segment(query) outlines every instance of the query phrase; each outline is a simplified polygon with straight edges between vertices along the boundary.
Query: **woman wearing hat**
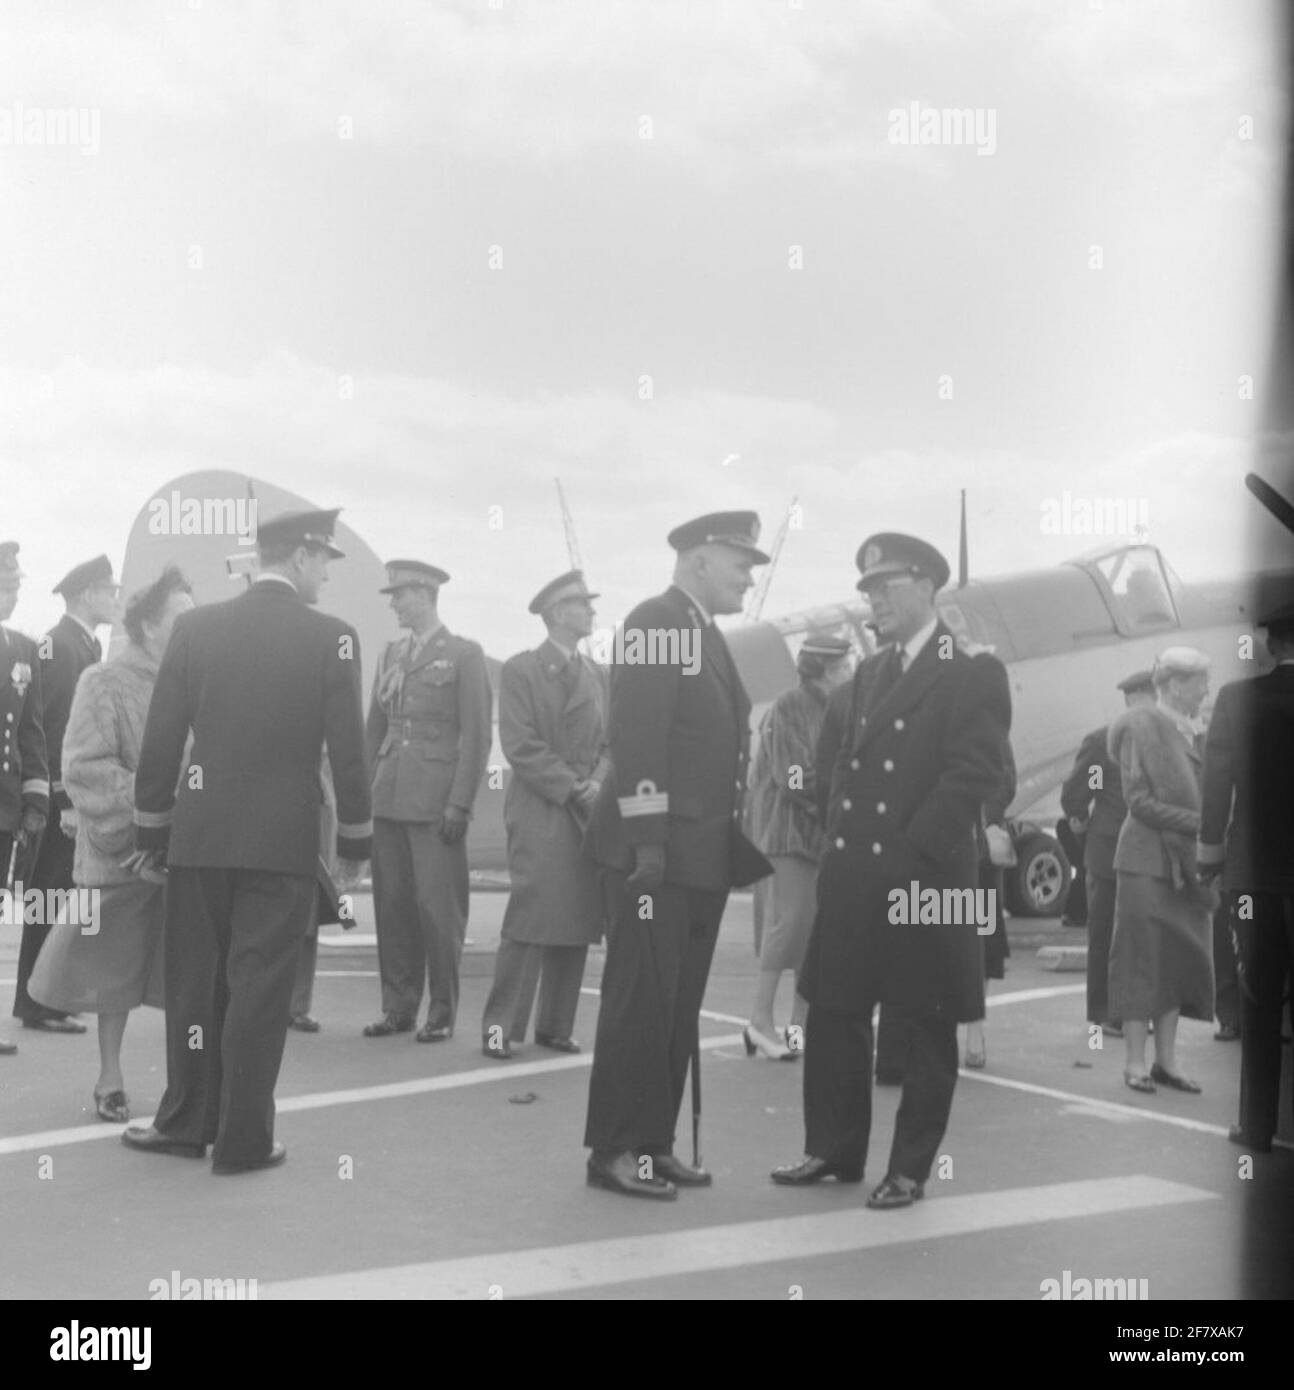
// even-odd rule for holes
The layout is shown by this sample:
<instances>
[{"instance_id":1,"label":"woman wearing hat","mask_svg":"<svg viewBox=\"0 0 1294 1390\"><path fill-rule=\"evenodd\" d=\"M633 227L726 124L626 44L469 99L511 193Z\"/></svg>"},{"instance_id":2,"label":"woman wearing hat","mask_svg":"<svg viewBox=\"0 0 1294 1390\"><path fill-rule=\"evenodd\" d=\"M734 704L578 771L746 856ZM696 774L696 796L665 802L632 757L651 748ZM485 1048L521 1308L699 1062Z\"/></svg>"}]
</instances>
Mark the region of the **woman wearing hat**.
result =
<instances>
[{"instance_id":1,"label":"woman wearing hat","mask_svg":"<svg viewBox=\"0 0 1294 1390\"><path fill-rule=\"evenodd\" d=\"M851 677L850 642L826 633L807 637L796 660L800 685L782 695L769 709L760 728L756 765L751 777L750 827L753 840L774 866L773 878L764 880L756 889L756 921L760 967L749 1025L743 1031L747 1055L790 1061L798 1054L807 1006L796 991L786 1044L777 1037L772 1011L782 972L800 970L812 926L816 899L817 866L825 843L817 810L814 771L815 751L831 691Z\"/></svg>"},{"instance_id":2,"label":"woman wearing hat","mask_svg":"<svg viewBox=\"0 0 1294 1390\"><path fill-rule=\"evenodd\" d=\"M1176 1055L1177 1022L1180 1016L1211 1021L1215 1012L1210 920L1217 896L1199 880L1195 842L1200 824L1202 762L1196 720L1208 689L1208 656L1190 647L1171 647L1160 655L1152 672L1158 704L1127 709L1109 728L1109 752L1118 761L1128 814L1121 829L1114 860L1117 881L1114 931L1110 949L1109 1013L1124 1021L1126 1056L1124 1083L1137 1092L1153 1093L1158 1085L1194 1094L1202 1088L1179 1072ZM1155 1062L1147 1072L1145 1050L1150 1020L1154 1023Z\"/></svg>"},{"instance_id":3,"label":"woman wearing hat","mask_svg":"<svg viewBox=\"0 0 1294 1390\"><path fill-rule=\"evenodd\" d=\"M130 642L108 662L89 666L77 683L63 744L63 780L74 810L75 854L73 877L77 889L98 892L97 930L86 932L78 919L55 924L40 952L29 986L33 998L51 1009L97 1013L101 1071L93 1093L97 1115L106 1122L123 1123L131 1117L121 1067L121 1047L129 1011L142 1003L163 1008L162 938L164 879L156 873L138 876L121 865L133 848L134 779L149 706L161 659L177 615L194 607L189 585L178 569L170 565L153 585L131 598L124 619Z\"/></svg>"}]
</instances>

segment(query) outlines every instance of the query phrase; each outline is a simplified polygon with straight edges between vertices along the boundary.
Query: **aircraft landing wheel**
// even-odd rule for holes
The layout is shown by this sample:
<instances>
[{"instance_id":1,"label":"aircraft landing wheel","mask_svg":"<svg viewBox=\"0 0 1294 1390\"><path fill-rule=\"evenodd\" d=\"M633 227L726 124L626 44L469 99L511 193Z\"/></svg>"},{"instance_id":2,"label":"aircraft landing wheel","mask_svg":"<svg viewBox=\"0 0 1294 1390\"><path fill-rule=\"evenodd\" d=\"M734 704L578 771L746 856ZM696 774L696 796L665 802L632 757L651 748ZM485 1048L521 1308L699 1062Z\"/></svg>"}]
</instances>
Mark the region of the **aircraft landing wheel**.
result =
<instances>
[{"instance_id":1,"label":"aircraft landing wheel","mask_svg":"<svg viewBox=\"0 0 1294 1390\"><path fill-rule=\"evenodd\" d=\"M1071 866L1058 841L1048 834L1038 832L1028 836L1016 846L1019 864L1007 872L1008 906L1014 914L1030 917L1054 916L1061 912L1071 883Z\"/></svg>"}]
</instances>

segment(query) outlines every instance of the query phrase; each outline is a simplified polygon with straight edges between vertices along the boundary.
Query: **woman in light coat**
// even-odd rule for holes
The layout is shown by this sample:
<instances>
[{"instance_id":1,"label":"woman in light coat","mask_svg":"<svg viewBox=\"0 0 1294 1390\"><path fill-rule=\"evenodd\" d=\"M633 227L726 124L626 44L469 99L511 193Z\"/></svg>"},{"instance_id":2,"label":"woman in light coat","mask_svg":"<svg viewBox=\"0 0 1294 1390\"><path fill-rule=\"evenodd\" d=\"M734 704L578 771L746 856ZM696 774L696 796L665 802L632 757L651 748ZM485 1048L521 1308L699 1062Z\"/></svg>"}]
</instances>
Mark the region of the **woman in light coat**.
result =
<instances>
[{"instance_id":1,"label":"woman in light coat","mask_svg":"<svg viewBox=\"0 0 1294 1390\"><path fill-rule=\"evenodd\" d=\"M133 848L134 776L156 674L176 616L194 606L188 583L173 565L154 584L131 599L124 616L129 642L106 662L89 667L81 676L74 695L63 747L63 778L75 815L63 819L64 830L76 836L73 877L81 901L94 892L98 906L89 932L75 918L56 924L42 949L29 986L34 999L64 1012L97 1012L101 1072L94 1090L96 1112L105 1121L123 1123L131 1116L121 1068L121 1047L129 1011L142 1003L163 1008L162 936L164 877L135 875L121 865Z\"/></svg>"},{"instance_id":2,"label":"woman in light coat","mask_svg":"<svg viewBox=\"0 0 1294 1390\"><path fill-rule=\"evenodd\" d=\"M1114 860L1117 881L1114 929L1109 963L1109 1013L1124 1020L1126 1056L1124 1083L1135 1091L1153 1093L1157 1084L1195 1095L1201 1088L1179 1072L1176 1055L1178 1017L1212 1020L1215 1005L1210 922L1217 895L1200 881L1194 850L1200 822L1202 764L1196 720L1208 688L1208 657L1191 647L1172 647L1159 656L1153 674L1158 704L1127 709L1109 728L1109 753L1119 764L1128 813L1120 832ZM1144 1057L1149 1023L1153 1018L1155 1062L1147 1072Z\"/></svg>"}]
</instances>

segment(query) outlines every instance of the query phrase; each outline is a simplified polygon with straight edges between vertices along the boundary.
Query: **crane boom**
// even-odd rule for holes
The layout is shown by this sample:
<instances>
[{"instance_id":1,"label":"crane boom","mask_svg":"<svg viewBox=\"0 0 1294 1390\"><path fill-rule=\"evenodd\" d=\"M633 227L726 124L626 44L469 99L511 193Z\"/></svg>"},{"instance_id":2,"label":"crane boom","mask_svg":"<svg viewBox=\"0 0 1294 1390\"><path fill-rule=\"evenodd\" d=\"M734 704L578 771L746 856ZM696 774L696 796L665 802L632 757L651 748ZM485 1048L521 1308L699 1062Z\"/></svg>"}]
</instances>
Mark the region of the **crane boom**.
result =
<instances>
[{"instance_id":1,"label":"crane boom","mask_svg":"<svg viewBox=\"0 0 1294 1390\"><path fill-rule=\"evenodd\" d=\"M560 478L554 478L555 482L563 524L567 549L572 568L577 569L583 568L579 552L573 520L566 499Z\"/></svg>"},{"instance_id":2,"label":"crane boom","mask_svg":"<svg viewBox=\"0 0 1294 1390\"><path fill-rule=\"evenodd\" d=\"M746 615L749 621L757 621L762 612L789 528L789 524L799 498L793 497L778 528L770 554L770 558L754 590Z\"/></svg>"}]
</instances>

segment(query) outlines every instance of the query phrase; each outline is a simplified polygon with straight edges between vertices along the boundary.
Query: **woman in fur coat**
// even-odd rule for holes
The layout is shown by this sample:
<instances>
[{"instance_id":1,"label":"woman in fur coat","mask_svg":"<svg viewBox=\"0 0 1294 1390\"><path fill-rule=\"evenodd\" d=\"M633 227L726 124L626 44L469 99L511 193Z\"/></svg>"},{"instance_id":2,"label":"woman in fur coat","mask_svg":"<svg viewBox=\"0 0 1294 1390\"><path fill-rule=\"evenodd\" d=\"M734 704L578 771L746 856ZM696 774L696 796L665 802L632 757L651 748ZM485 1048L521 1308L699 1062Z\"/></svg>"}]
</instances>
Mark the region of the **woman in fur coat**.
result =
<instances>
[{"instance_id":1,"label":"woman in fur coat","mask_svg":"<svg viewBox=\"0 0 1294 1390\"><path fill-rule=\"evenodd\" d=\"M98 909L87 932L82 910L55 925L42 949L29 986L34 999L65 1012L97 1012L101 1071L94 1092L96 1111L103 1120L120 1123L130 1119L120 1055L128 1013L141 1003L163 1007L162 935L164 878L137 876L121 866L133 849L134 776L156 674L176 616L194 606L188 583L173 565L153 585L130 599L124 620L130 641L107 661L90 667L79 678L63 744L63 778L75 815L63 817L64 832L76 834L73 878L82 902L96 889Z\"/></svg>"},{"instance_id":2,"label":"woman in fur coat","mask_svg":"<svg viewBox=\"0 0 1294 1390\"><path fill-rule=\"evenodd\" d=\"M1160 654L1153 671L1157 705L1129 708L1109 727L1108 744L1111 756L1119 763L1128 813L1120 832L1114 862L1117 880L1115 918L1109 965L1109 1013L1124 1020L1126 1055L1125 1084L1135 1091L1154 1092L1156 1084L1194 1094L1201 1088L1179 1072L1175 1048L1179 1016L1211 1021L1215 1005L1210 926L1216 891L1200 882L1194 848L1200 823L1201 737L1195 722L1208 689L1208 657L1192 647L1173 647ZM1155 1061L1148 1072L1144 1060L1149 1023L1153 1018Z\"/></svg>"}]
</instances>

